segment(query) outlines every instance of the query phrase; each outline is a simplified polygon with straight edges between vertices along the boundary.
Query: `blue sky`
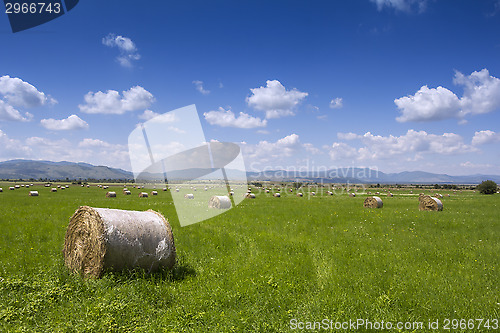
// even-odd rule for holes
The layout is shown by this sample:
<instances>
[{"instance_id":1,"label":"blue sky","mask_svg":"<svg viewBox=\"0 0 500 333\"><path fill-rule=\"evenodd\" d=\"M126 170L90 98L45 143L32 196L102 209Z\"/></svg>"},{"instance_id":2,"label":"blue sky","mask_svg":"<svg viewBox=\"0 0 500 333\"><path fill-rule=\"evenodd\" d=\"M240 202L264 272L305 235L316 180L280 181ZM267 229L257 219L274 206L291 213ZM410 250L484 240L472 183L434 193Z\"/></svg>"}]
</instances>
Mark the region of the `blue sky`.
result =
<instances>
[{"instance_id":1,"label":"blue sky","mask_svg":"<svg viewBox=\"0 0 500 333\"><path fill-rule=\"evenodd\" d=\"M90 1L86 0L62 17L30 30L12 34L6 14L0 15L0 161L16 158L79 161L131 170L127 142L128 134L140 123L155 115L195 103L208 140L241 142L247 167L252 170L286 168L323 168L351 166L370 166L385 172L420 170L458 175L479 173L500 174L500 1L391 0L319 1L184 1L180 2L136 1Z\"/></svg>"}]
</instances>

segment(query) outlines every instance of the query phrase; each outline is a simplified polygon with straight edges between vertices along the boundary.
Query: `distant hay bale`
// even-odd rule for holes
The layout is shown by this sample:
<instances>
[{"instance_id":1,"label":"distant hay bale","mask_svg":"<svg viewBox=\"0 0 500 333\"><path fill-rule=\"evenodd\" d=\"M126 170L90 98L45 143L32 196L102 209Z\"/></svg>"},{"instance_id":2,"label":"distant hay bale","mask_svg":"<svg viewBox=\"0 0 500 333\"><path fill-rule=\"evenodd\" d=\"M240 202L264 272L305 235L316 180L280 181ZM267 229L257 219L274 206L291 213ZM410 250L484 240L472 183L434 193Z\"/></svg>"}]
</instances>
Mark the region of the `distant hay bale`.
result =
<instances>
[{"instance_id":1,"label":"distant hay bale","mask_svg":"<svg viewBox=\"0 0 500 333\"><path fill-rule=\"evenodd\" d=\"M314 196L317 194L314 192L310 192L311 195Z\"/></svg>"},{"instance_id":2,"label":"distant hay bale","mask_svg":"<svg viewBox=\"0 0 500 333\"><path fill-rule=\"evenodd\" d=\"M9 187L9 190L15 190L15 187Z\"/></svg>"},{"instance_id":3,"label":"distant hay bale","mask_svg":"<svg viewBox=\"0 0 500 333\"><path fill-rule=\"evenodd\" d=\"M300 192L295 195L298 197L303 197L303 193Z\"/></svg>"},{"instance_id":4,"label":"distant hay bale","mask_svg":"<svg viewBox=\"0 0 500 333\"><path fill-rule=\"evenodd\" d=\"M208 203L208 207L210 208L217 209L227 209L231 208L231 201L229 197L227 196L212 196L209 201Z\"/></svg>"},{"instance_id":5,"label":"distant hay bale","mask_svg":"<svg viewBox=\"0 0 500 333\"><path fill-rule=\"evenodd\" d=\"M234 194L233 190L232 192L231 190L229 193L230 196L233 196Z\"/></svg>"},{"instance_id":6,"label":"distant hay bale","mask_svg":"<svg viewBox=\"0 0 500 333\"><path fill-rule=\"evenodd\" d=\"M29 185L24 186L27 188L28 188L31 186Z\"/></svg>"},{"instance_id":7,"label":"distant hay bale","mask_svg":"<svg viewBox=\"0 0 500 333\"><path fill-rule=\"evenodd\" d=\"M167 191L167 188L164 188L161 190L166 191Z\"/></svg>"},{"instance_id":8,"label":"distant hay bale","mask_svg":"<svg viewBox=\"0 0 500 333\"><path fill-rule=\"evenodd\" d=\"M244 197L247 198L254 199L256 198L255 194L251 193L246 193Z\"/></svg>"},{"instance_id":9,"label":"distant hay bale","mask_svg":"<svg viewBox=\"0 0 500 333\"><path fill-rule=\"evenodd\" d=\"M442 202L438 199L427 195L424 195L419 197L419 210L424 211L441 211L443 210L443 206Z\"/></svg>"},{"instance_id":10,"label":"distant hay bale","mask_svg":"<svg viewBox=\"0 0 500 333\"><path fill-rule=\"evenodd\" d=\"M61 185L57 185L57 188L61 188Z\"/></svg>"},{"instance_id":11,"label":"distant hay bale","mask_svg":"<svg viewBox=\"0 0 500 333\"><path fill-rule=\"evenodd\" d=\"M443 198L443 195L439 194L435 194L434 197L437 198Z\"/></svg>"},{"instance_id":12,"label":"distant hay bale","mask_svg":"<svg viewBox=\"0 0 500 333\"><path fill-rule=\"evenodd\" d=\"M367 208L382 208L383 206L383 202L381 198L376 196L371 196L373 197L367 197L364 202L364 207Z\"/></svg>"},{"instance_id":13,"label":"distant hay bale","mask_svg":"<svg viewBox=\"0 0 500 333\"><path fill-rule=\"evenodd\" d=\"M15 189L19 189L20 187L20 185L15 185L15 187L14 185Z\"/></svg>"},{"instance_id":14,"label":"distant hay bale","mask_svg":"<svg viewBox=\"0 0 500 333\"><path fill-rule=\"evenodd\" d=\"M69 188L69 185L64 186L67 188Z\"/></svg>"},{"instance_id":15,"label":"distant hay bale","mask_svg":"<svg viewBox=\"0 0 500 333\"><path fill-rule=\"evenodd\" d=\"M104 186L101 188L105 189L108 189L108 186Z\"/></svg>"},{"instance_id":16,"label":"distant hay bale","mask_svg":"<svg viewBox=\"0 0 500 333\"><path fill-rule=\"evenodd\" d=\"M76 211L71 218L66 232L63 253L66 266L75 273L79 273L85 277L91 277L98 278L106 271L112 270L117 271L136 268L142 268L150 272L156 271L161 267L172 268L175 263L176 251L172 230L167 220L161 214L151 210L145 211L131 211L83 206Z\"/></svg>"},{"instance_id":17,"label":"distant hay bale","mask_svg":"<svg viewBox=\"0 0 500 333\"><path fill-rule=\"evenodd\" d=\"M274 193L273 195L274 197L278 197L279 198L280 197L280 193Z\"/></svg>"},{"instance_id":18,"label":"distant hay bale","mask_svg":"<svg viewBox=\"0 0 500 333\"><path fill-rule=\"evenodd\" d=\"M39 195L38 191L30 191L29 194L29 196L39 196Z\"/></svg>"},{"instance_id":19,"label":"distant hay bale","mask_svg":"<svg viewBox=\"0 0 500 333\"><path fill-rule=\"evenodd\" d=\"M59 189L63 190L67 189L63 186Z\"/></svg>"},{"instance_id":20,"label":"distant hay bale","mask_svg":"<svg viewBox=\"0 0 500 333\"><path fill-rule=\"evenodd\" d=\"M270 190L265 190L265 193L270 193Z\"/></svg>"},{"instance_id":21,"label":"distant hay bale","mask_svg":"<svg viewBox=\"0 0 500 333\"><path fill-rule=\"evenodd\" d=\"M123 192L128 191L128 188L123 188Z\"/></svg>"},{"instance_id":22,"label":"distant hay bale","mask_svg":"<svg viewBox=\"0 0 500 333\"><path fill-rule=\"evenodd\" d=\"M354 193L349 193L349 197L356 197L356 194Z\"/></svg>"},{"instance_id":23,"label":"distant hay bale","mask_svg":"<svg viewBox=\"0 0 500 333\"><path fill-rule=\"evenodd\" d=\"M189 193L191 194L186 194L184 197L187 199L194 199L194 194Z\"/></svg>"},{"instance_id":24,"label":"distant hay bale","mask_svg":"<svg viewBox=\"0 0 500 333\"><path fill-rule=\"evenodd\" d=\"M148 198L148 193L144 192L140 192L142 193L139 193L139 197L142 198Z\"/></svg>"},{"instance_id":25,"label":"distant hay bale","mask_svg":"<svg viewBox=\"0 0 500 333\"><path fill-rule=\"evenodd\" d=\"M178 192L181 190L178 188L176 188L175 191Z\"/></svg>"},{"instance_id":26,"label":"distant hay bale","mask_svg":"<svg viewBox=\"0 0 500 333\"><path fill-rule=\"evenodd\" d=\"M91 187L89 186L91 185L86 185L87 188Z\"/></svg>"},{"instance_id":27,"label":"distant hay bale","mask_svg":"<svg viewBox=\"0 0 500 333\"><path fill-rule=\"evenodd\" d=\"M151 195L155 196L159 194L158 193L157 191L153 191L152 190Z\"/></svg>"},{"instance_id":28,"label":"distant hay bale","mask_svg":"<svg viewBox=\"0 0 500 333\"><path fill-rule=\"evenodd\" d=\"M3 192L3 188L0 188L0 192Z\"/></svg>"},{"instance_id":29,"label":"distant hay bale","mask_svg":"<svg viewBox=\"0 0 500 333\"><path fill-rule=\"evenodd\" d=\"M387 196L389 197L393 197L393 194L392 193L388 193Z\"/></svg>"},{"instance_id":30,"label":"distant hay bale","mask_svg":"<svg viewBox=\"0 0 500 333\"><path fill-rule=\"evenodd\" d=\"M116 197L116 192L107 192L106 195L106 197L112 198Z\"/></svg>"},{"instance_id":31,"label":"distant hay bale","mask_svg":"<svg viewBox=\"0 0 500 333\"><path fill-rule=\"evenodd\" d=\"M131 195L131 191L127 190L128 191L123 191L123 194L126 195Z\"/></svg>"},{"instance_id":32,"label":"distant hay bale","mask_svg":"<svg viewBox=\"0 0 500 333\"><path fill-rule=\"evenodd\" d=\"M51 188L51 192L57 192L57 188Z\"/></svg>"}]
</instances>

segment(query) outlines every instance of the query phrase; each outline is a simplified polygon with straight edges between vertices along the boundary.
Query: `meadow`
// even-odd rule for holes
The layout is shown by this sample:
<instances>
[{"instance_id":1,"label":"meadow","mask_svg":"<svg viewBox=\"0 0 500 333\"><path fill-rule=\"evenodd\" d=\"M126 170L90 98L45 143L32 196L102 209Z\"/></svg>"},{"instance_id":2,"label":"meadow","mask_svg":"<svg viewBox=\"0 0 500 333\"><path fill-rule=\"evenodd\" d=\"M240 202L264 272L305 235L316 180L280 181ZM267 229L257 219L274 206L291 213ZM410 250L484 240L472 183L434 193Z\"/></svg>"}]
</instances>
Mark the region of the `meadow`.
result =
<instances>
[{"instance_id":1,"label":"meadow","mask_svg":"<svg viewBox=\"0 0 500 333\"><path fill-rule=\"evenodd\" d=\"M158 196L138 198L139 190L129 187L133 195L122 195L120 187L108 188L117 192L117 198L105 198L106 191L93 185L89 188L72 185L67 190L50 193L50 188L39 186L8 191L12 184L2 183L0 197L0 332L266 332L321 331L295 329L291 323L319 322L325 319L335 322L363 319L374 322L422 322L424 329L410 328L386 330L397 332L425 332L429 321L439 320L440 328L434 331L446 331L442 325L446 319L490 319L491 326L500 316L500 195L481 195L468 190L461 193L442 191L444 208L442 212L418 211L418 198L407 190L395 191L392 198L381 195L385 206L381 209L363 209L364 194L351 199L347 194L309 196L305 190L303 198L283 193L281 199L254 189L257 199L246 199L237 207L209 220L184 227L179 225L169 192L158 191ZM141 271L106 273L101 279L84 279L67 271L61 252L69 219L78 207L83 205L131 210L156 210L168 218L173 228L178 262L176 268L151 274ZM495 331L477 327L473 329L458 328L452 332ZM39 190L40 197L28 197L29 190ZM361 327L358 331L371 331Z\"/></svg>"}]
</instances>

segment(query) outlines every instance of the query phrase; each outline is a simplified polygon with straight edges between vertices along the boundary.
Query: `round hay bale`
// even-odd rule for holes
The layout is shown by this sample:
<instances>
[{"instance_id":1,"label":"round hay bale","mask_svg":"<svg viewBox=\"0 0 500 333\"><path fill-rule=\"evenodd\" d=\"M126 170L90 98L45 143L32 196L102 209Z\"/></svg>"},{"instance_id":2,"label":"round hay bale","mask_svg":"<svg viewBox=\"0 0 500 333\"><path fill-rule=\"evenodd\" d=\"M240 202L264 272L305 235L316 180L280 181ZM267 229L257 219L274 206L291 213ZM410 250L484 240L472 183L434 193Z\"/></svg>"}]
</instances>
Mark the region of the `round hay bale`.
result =
<instances>
[{"instance_id":1,"label":"round hay bale","mask_svg":"<svg viewBox=\"0 0 500 333\"><path fill-rule=\"evenodd\" d=\"M15 187L14 185L15 189L19 189L20 187L20 185L15 185Z\"/></svg>"},{"instance_id":2,"label":"round hay bale","mask_svg":"<svg viewBox=\"0 0 500 333\"><path fill-rule=\"evenodd\" d=\"M3 192L3 188L0 188L0 192Z\"/></svg>"},{"instance_id":3,"label":"round hay bale","mask_svg":"<svg viewBox=\"0 0 500 333\"><path fill-rule=\"evenodd\" d=\"M232 206L230 198L227 196L212 196L209 201L208 203L208 207L210 208L217 209L228 209Z\"/></svg>"},{"instance_id":4,"label":"round hay bale","mask_svg":"<svg viewBox=\"0 0 500 333\"><path fill-rule=\"evenodd\" d=\"M151 210L141 212L83 206L76 211L71 218L66 233L63 253L66 266L72 271L87 277L100 277L104 271L142 268L151 272L156 270L160 267L172 268L175 263L176 251L172 231L168 222L161 214Z\"/></svg>"},{"instance_id":5,"label":"round hay bale","mask_svg":"<svg viewBox=\"0 0 500 333\"><path fill-rule=\"evenodd\" d=\"M139 193L139 197L142 198L148 198L148 193L144 192L140 192L142 193Z\"/></svg>"},{"instance_id":6,"label":"round hay bale","mask_svg":"<svg viewBox=\"0 0 500 333\"><path fill-rule=\"evenodd\" d=\"M57 188L51 188L51 192L57 192Z\"/></svg>"},{"instance_id":7,"label":"round hay bale","mask_svg":"<svg viewBox=\"0 0 500 333\"><path fill-rule=\"evenodd\" d=\"M116 192L107 192L106 195L106 197L111 198L117 197L116 196Z\"/></svg>"},{"instance_id":8,"label":"round hay bale","mask_svg":"<svg viewBox=\"0 0 500 333\"><path fill-rule=\"evenodd\" d=\"M309 193L313 196L315 196L317 194L314 192Z\"/></svg>"},{"instance_id":9,"label":"round hay bale","mask_svg":"<svg viewBox=\"0 0 500 333\"><path fill-rule=\"evenodd\" d=\"M443 205L442 203L439 199L426 195L419 197L419 210L422 211L442 211L443 209Z\"/></svg>"},{"instance_id":10,"label":"round hay bale","mask_svg":"<svg viewBox=\"0 0 500 333\"><path fill-rule=\"evenodd\" d=\"M389 197L393 197L393 194L392 193L388 193L387 196Z\"/></svg>"},{"instance_id":11,"label":"round hay bale","mask_svg":"<svg viewBox=\"0 0 500 333\"><path fill-rule=\"evenodd\" d=\"M178 192L181 190L178 188L176 188L175 191Z\"/></svg>"},{"instance_id":12,"label":"round hay bale","mask_svg":"<svg viewBox=\"0 0 500 333\"><path fill-rule=\"evenodd\" d=\"M356 197L356 194L354 193L349 193L349 197Z\"/></svg>"},{"instance_id":13,"label":"round hay bale","mask_svg":"<svg viewBox=\"0 0 500 333\"><path fill-rule=\"evenodd\" d=\"M298 197L303 197L303 193L300 192L295 195Z\"/></svg>"},{"instance_id":14,"label":"round hay bale","mask_svg":"<svg viewBox=\"0 0 500 333\"><path fill-rule=\"evenodd\" d=\"M265 190L265 193L270 193L270 190Z\"/></svg>"},{"instance_id":15,"label":"round hay bale","mask_svg":"<svg viewBox=\"0 0 500 333\"><path fill-rule=\"evenodd\" d=\"M152 190L151 195L155 196L159 194L158 193L157 191L153 191Z\"/></svg>"},{"instance_id":16,"label":"round hay bale","mask_svg":"<svg viewBox=\"0 0 500 333\"><path fill-rule=\"evenodd\" d=\"M15 187L9 187L9 190L15 190Z\"/></svg>"},{"instance_id":17,"label":"round hay bale","mask_svg":"<svg viewBox=\"0 0 500 333\"><path fill-rule=\"evenodd\" d=\"M128 188L123 188L123 192L128 191Z\"/></svg>"},{"instance_id":18,"label":"round hay bale","mask_svg":"<svg viewBox=\"0 0 500 333\"><path fill-rule=\"evenodd\" d=\"M382 208L383 206L383 202L381 198L376 196L371 196L373 197L367 197L364 202L364 207L367 208Z\"/></svg>"},{"instance_id":19,"label":"round hay bale","mask_svg":"<svg viewBox=\"0 0 500 333\"><path fill-rule=\"evenodd\" d=\"M233 196L234 194L233 190L232 192L231 190L229 193L230 196Z\"/></svg>"},{"instance_id":20,"label":"round hay bale","mask_svg":"<svg viewBox=\"0 0 500 333\"><path fill-rule=\"evenodd\" d=\"M191 194L186 194L184 197L187 199L194 199L194 194L189 193Z\"/></svg>"},{"instance_id":21,"label":"round hay bale","mask_svg":"<svg viewBox=\"0 0 500 333\"><path fill-rule=\"evenodd\" d=\"M38 191L30 191L29 194L29 196L39 196L39 195Z\"/></svg>"},{"instance_id":22,"label":"round hay bale","mask_svg":"<svg viewBox=\"0 0 500 333\"><path fill-rule=\"evenodd\" d=\"M167 191L167 188L164 188L161 190L166 191Z\"/></svg>"},{"instance_id":23,"label":"round hay bale","mask_svg":"<svg viewBox=\"0 0 500 333\"><path fill-rule=\"evenodd\" d=\"M91 187L89 186L91 185L86 185L87 188Z\"/></svg>"},{"instance_id":24,"label":"round hay bale","mask_svg":"<svg viewBox=\"0 0 500 333\"><path fill-rule=\"evenodd\" d=\"M280 197L280 193L274 193L275 194L272 196L277 197L279 198Z\"/></svg>"},{"instance_id":25,"label":"round hay bale","mask_svg":"<svg viewBox=\"0 0 500 333\"><path fill-rule=\"evenodd\" d=\"M59 189L63 190L67 189L63 186Z\"/></svg>"},{"instance_id":26,"label":"round hay bale","mask_svg":"<svg viewBox=\"0 0 500 333\"><path fill-rule=\"evenodd\" d=\"M127 190L128 191L124 191L123 194L126 195L131 195L131 191Z\"/></svg>"},{"instance_id":27,"label":"round hay bale","mask_svg":"<svg viewBox=\"0 0 500 333\"><path fill-rule=\"evenodd\" d=\"M247 198L254 199L256 198L255 194L251 193L246 193L244 197Z\"/></svg>"},{"instance_id":28,"label":"round hay bale","mask_svg":"<svg viewBox=\"0 0 500 333\"><path fill-rule=\"evenodd\" d=\"M434 197L437 198L443 198L443 195L439 194L435 194Z\"/></svg>"}]
</instances>

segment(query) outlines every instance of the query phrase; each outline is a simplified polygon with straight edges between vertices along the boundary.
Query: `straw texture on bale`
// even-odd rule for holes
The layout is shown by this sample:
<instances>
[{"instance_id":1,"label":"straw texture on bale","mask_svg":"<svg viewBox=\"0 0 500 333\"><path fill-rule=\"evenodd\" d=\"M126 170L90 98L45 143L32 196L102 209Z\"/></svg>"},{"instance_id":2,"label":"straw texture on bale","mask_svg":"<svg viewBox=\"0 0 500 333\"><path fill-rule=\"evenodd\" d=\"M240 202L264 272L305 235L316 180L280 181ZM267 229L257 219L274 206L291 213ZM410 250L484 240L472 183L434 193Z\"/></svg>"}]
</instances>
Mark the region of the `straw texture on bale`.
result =
<instances>
[{"instance_id":1,"label":"straw texture on bale","mask_svg":"<svg viewBox=\"0 0 500 333\"><path fill-rule=\"evenodd\" d=\"M104 271L142 268L152 272L161 267L173 268L175 261L176 251L172 231L168 222L161 214L151 210L145 211L131 211L83 206L76 211L71 218L66 233L63 253L66 266L72 271L87 277L100 277Z\"/></svg>"},{"instance_id":2,"label":"straw texture on bale","mask_svg":"<svg viewBox=\"0 0 500 333\"><path fill-rule=\"evenodd\" d=\"M370 197L367 197L364 202L364 207L367 208L382 208L383 206L383 202L380 197L374 196Z\"/></svg>"},{"instance_id":3,"label":"straw texture on bale","mask_svg":"<svg viewBox=\"0 0 500 333\"><path fill-rule=\"evenodd\" d=\"M280 193L274 193L274 197L280 197Z\"/></svg>"},{"instance_id":4,"label":"straw texture on bale","mask_svg":"<svg viewBox=\"0 0 500 333\"><path fill-rule=\"evenodd\" d=\"M29 194L29 196L39 196L39 195L38 191L30 191Z\"/></svg>"},{"instance_id":5,"label":"straw texture on bale","mask_svg":"<svg viewBox=\"0 0 500 333\"><path fill-rule=\"evenodd\" d=\"M424 211L441 211L443 210L443 206L442 202L438 199L427 195L424 195L419 197L419 210Z\"/></svg>"},{"instance_id":6,"label":"straw texture on bale","mask_svg":"<svg viewBox=\"0 0 500 333\"><path fill-rule=\"evenodd\" d=\"M144 192L140 192L142 193L139 193L139 197L143 198L147 198L148 197L148 193Z\"/></svg>"},{"instance_id":7,"label":"straw texture on bale","mask_svg":"<svg viewBox=\"0 0 500 333\"><path fill-rule=\"evenodd\" d=\"M194 194L186 194L184 197L187 199L194 199Z\"/></svg>"},{"instance_id":8,"label":"straw texture on bale","mask_svg":"<svg viewBox=\"0 0 500 333\"><path fill-rule=\"evenodd\" d=\"M106 195L106 197L111 197L109 198L113 197L116 197L116 192L107 192Z\"/></svg>"},{"instance_id":9,"label":"straw texture on bale","mask_svg":"<svg viewBox=\"0 0 500 333\"><path fill-rule=\"evenodd\" d=\"M227 209L231 208L231 201L229 197L227 196L212 196L209 201L208 206L209 208L220 209Z\"/></svg>"}]
</instances>

